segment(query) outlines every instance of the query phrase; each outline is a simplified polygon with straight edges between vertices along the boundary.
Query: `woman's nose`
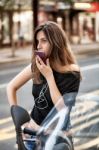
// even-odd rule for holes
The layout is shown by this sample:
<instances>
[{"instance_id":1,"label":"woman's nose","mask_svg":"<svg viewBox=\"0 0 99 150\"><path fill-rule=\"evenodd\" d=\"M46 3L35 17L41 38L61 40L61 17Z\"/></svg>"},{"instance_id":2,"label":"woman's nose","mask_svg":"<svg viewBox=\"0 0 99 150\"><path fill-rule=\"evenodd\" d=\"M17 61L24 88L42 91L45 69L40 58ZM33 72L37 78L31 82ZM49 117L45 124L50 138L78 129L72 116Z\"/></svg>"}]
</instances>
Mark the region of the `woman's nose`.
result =
<instances>
[{"instance_id":1,"label":"woman's nose","mask_svg":"<svg viewBox=\"0 0 99 150\"><path fill-rule=\"evenodd\" d=\"M37 49L41 49L42 48L41 43L38 43L37 48Z\"/></svg>"}]
</instances>

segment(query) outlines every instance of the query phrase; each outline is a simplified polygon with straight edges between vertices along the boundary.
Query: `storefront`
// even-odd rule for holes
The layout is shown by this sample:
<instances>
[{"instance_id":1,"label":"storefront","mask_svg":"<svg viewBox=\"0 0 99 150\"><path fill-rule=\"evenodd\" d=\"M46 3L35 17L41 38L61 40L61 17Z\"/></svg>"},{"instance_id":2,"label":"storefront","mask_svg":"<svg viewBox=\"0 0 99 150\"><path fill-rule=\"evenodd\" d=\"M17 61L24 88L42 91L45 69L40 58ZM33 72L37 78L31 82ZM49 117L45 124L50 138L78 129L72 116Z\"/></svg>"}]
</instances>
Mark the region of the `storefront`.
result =
<instances>
[{"instance_id":1,"label":"storefront","mask_svg":"<svg viewBox=\"0 0 99 150\"><path fill-rule=\"evenodd\" d=\"M32 42L33 32L32 33L33 29L33 25L32 22L33 18L32 11L23 11L19 13L15 12L14 11L13 18L13 39L15 43L23 45L27 43L28 43Z\"/></svg>"},{"instance_id":2,"label":"storefront","mask_svg":"<svg viewBox=\"0 0 99 150\"><path fill-rule=\"evenodd\" d=\"M72 18L71 29L72 30L71 33L71 42L76 43L83 43L81 44L91 43L95 41L99 41L99 13L98 14L99 8L99 3L97 2L95 3L74 3L73 9L71 14Z\"/></svg>"},{"instance_id":3,"label":"storefront","mask_svg":"<svg viewBox=\"0 0 99 150\"><path fill-rule=\"evenodd\" d=\"M98 2L94 3L74 3L72 7L71 6L70 4L66 3L65 4L60 2L56 3L56 5L55 2L47 5L41 5L40 3L40 7L38 15L38 23L40 24L43 22L48 20L55 21L65 30L68 36L70 41L73 43L90 43L94 41L99 41L99 4ZM12 44L12 40L17 46L24 46L24 45L32 42L33 28L33 13L31 9L24 9L26 10L20 9L20 12L17 8L17 10L5 11L0 11L0 47L6 45L10 45Z\"/></svg>"},{"instance_id":4,"label":"storefront","mask_svg":"<svg viewBox=\"0 0 99 150\"><path fill-rule=\"evenodd\" d=\"M32 11L30 10L27 10L19 12L17 11L4 11L0 12L0 47L7 46L11 45L13 39L13 42L19 46L19 44L23 44L28 43L32 41L33 27L32 21L33 19Z\"/></svg>"},{"instance_id":5,"label":"storefront","mask_svg":"<svg viewBox=\"0 0 99 150\"><path fill-rule=\"evenodd\" d=\"M0 46L7 44L11 43L10 42L10 16L8 12L0 12Z\"/></svg>"}]
</instances>

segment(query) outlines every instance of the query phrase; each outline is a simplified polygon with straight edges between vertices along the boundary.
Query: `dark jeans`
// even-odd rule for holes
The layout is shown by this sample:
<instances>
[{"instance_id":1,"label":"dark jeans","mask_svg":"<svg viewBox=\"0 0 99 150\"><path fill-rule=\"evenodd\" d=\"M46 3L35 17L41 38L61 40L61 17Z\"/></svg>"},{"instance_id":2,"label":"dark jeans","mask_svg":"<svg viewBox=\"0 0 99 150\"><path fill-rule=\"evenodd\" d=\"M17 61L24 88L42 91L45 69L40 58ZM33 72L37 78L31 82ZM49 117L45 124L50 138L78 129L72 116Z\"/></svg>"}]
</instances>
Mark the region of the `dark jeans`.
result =
<instances>
[{"instance_id":1,"label":"dark jeans","mask_svg":"<svg viewBox=\"0 0 99 150\"><path fill-rule=\"evenodd\" d=\"M53 149L54 150L69 150L68 146L68 142L66 142L66 140L60 137L58 137L56 141L56 143ZM34 141L27 141L29 142L25 142L25 146L27 149L28 150L37 150L36 146L36 142ZM72 137L68 137L71 144L72 150L74 150L73 144Z\"/></svg>"},{"instance_id":2,"label":"dark jeans","mask_svg":"<svg viewBox=\"0 0 99 150\"><path fill-rule=\"evenodd\" d=\"M35 149L36 147L36 143L33 141L27 141L29 142L25 142L25 146L27 149L28 150L37 150Z\"/></svg>"}]
</instances>

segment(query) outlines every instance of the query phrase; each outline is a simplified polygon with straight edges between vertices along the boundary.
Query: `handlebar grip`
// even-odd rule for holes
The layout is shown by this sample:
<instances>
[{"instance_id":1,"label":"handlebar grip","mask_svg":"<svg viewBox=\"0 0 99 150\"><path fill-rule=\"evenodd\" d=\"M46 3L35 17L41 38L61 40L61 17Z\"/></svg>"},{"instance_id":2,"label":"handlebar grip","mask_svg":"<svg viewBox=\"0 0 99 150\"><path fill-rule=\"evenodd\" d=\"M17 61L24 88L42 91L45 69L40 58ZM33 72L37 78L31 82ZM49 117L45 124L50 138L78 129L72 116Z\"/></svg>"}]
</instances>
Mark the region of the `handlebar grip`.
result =
<instances>
[{"instance_id":1,"label":"handlebar grip","mask_svg":"<svg viewBox=\"0 0 99 150\"><path fill-rule=\"evenodd\" d=\"M28 128L24 128L23 131L24 134L27 134L36 136L36 134L37 132Z\"/></svg>"}]
</instances>

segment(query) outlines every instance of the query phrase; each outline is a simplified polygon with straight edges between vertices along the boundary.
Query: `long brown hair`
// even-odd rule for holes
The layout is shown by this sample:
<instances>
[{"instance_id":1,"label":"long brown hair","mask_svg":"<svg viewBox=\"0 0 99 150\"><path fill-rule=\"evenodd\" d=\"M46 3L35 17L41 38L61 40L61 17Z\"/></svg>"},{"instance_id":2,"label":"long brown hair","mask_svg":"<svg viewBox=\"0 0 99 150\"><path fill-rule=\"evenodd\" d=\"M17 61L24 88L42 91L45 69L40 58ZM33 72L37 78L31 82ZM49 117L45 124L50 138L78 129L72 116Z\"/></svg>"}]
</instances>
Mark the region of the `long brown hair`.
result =
<instances>
[{"instance_id":1,"label":"long brown hair","mask_svg":"<svg viewBox=\"0 0 99 150\"><path fill-rule=\"evenodd\" d=\"M73 54L69 46L67 37L64 31L63 32L63 28L62 30L57 23L50 21L49 21L45 23L44 24L37 27L34 33L33 42L33 49L32 54L33 52L32 59L32 67L33 77L34 81L41 81L39 80L40 78L40 73L38 69L37 68L35 60L35 51L37 48L37 35L39 31L43 31L45 35L51 46L51 53L49 57L50 64L52 69L55 69L57 72L57 68L56 65L59 64L61 65L59 66L67 66L65 65L69 66L71 64L75 64L76 62Z\"/></svg>"}]
</instances>

